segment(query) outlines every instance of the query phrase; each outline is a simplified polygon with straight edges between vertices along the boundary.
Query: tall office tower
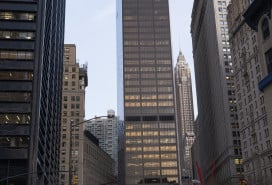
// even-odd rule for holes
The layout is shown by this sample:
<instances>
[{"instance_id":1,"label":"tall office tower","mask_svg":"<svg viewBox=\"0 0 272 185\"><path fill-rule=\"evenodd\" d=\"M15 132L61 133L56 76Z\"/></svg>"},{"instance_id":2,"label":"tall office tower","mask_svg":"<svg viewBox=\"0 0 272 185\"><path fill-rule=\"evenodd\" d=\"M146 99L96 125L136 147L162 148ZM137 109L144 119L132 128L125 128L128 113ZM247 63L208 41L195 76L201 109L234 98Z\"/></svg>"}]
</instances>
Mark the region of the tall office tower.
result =
<instances>
[{"instance_id":1,"label":"tall office tower","mask_svg":"<svg viewBox=\"0 0 272 185\"><path fill-rule=\"evenodd\" d=\"M39 184L54 185L58 183L59 156L59 144L61 104L61 94L62 74L64 31L65 0L56 1L52 0L43 1L25 0L15 1L5 0L1 0L0 5L0 113L0 183L18 185L33 185Z\"/></svg>"},{"instance_id":2,"label":"tall office tower","mask_svg":"<svg viewBox=\"0 0 272 185\"><path fill-rule=\"evenodd\" d=\"M181 171L183 184L187 184L187 183L191 184L192 183L187 181L191 179L187 177L192 177L192 163L191 148L194 141L195 136L194 131L194 121L193 100L192 87L190 70L188 64L185 59L184 55L180 52L178 57L177 62L175 69L175 78L176 92L177 112L177 116L178 120L177 121L181 131L179 135L179 141L181 141L181 156L182 154L181 163Z\"/></svg>"},{"instance_id":3,"label":"tall office tower","mask_svg":"<svg viewBox=\"0 0 272 185\"><path fill-rule=\"evenodd\" d=\"M235 83L236 89L238 114L241 137L241 143L243 155L244 175L249 184L263 185L268 184L272 184L272 174L270 170L272 162L271 156L272 152L271 147L271 138L270 134L272 131L267 119L268 113L266 112L267 108L266 104L271 96L270 93L268 99L266 99L263 92L259 90L259 84L266 74L262 67L261 46L265 42L258 42L258 33L256 32L247 25L244 15L250 5L249 1L236 1L232 0L228 8L229 14L228 18L230 37L231 51L232 51L235 79ZM259 17L261 11L254 5L254 11L250 10L250 14L255 11L258 11L258 16L252 14L254 18L249 18L251 22L255 22L255 17ZM269 8L262 1L262 7Z\"/></svg>"},{"instance_id":4,"label":"tall office tower","mask_svg":"<svg viewBox=\"0 0 272 185\"><path fill-rule=\"evenodd\" d=\"M242 177L243 168L240 162L242 155L240 143L240 137L236 104L233 65L230 51L227 20L227 6L230 0L209 0L199 1L195 0L192 13L192 18L191 29L193 45L193 53L195 66L196 84L198 99L198 117L200 125L200 164L204 177L205 184L212 180L215 184L225 185L230 184L234 185L239 184Z\"/></svg>"},{"instance_id":5,"label":"tall office tower","mask_svg":"<svg viewBox=\"0 0 272 185\"><path fill-rule=\"evenodd\" d=\"M85 112L85 89L88 84L87 71L87 65L80 66L76 61L76 46L73 44L65 44L64 49L63 77L62 90L62 113L61 136L60 159L60 170L64 172L60 172L60 185L69 184L74 177L78 178L79 184L83 184L83 155L81 155L83 152L83 124L76 126L70 126L81 122L84 120Z\"/></svg>"},{"instance_id":6,"label":"tall office tower","mask_svg":"<svg viewBox=\"0 0 272 185\"><path fill-rule=\"evenodd\" d=\"M157 183L163 184L174 183L179 183L179 178L176 119L174 95L174 88L170 32L169 9L168 0L152 1L154 0L117 0L118 14L118 28L117 32L118 36L118 75L119 83L118 88L119 114L121 118L124 116L125 135L125 185Z\"/></svg>"},{"instance_id":7,"label":"tall office tower","mask_svg":"<svg viewBox=\"0 0 272 185\"><path fill-rule=\"evenodd\" d=\"M119 175L118 174L118 117L115 116L115 114L114 110L108 110L108 115L112 115L107 118L98 118L90 121L86 123L86 130L87 130L93 134L99 141L99 147L101 147L104 151L110 155L113 160L114 158L115 166L115 176Z\"/></svg>"}]
</instances>

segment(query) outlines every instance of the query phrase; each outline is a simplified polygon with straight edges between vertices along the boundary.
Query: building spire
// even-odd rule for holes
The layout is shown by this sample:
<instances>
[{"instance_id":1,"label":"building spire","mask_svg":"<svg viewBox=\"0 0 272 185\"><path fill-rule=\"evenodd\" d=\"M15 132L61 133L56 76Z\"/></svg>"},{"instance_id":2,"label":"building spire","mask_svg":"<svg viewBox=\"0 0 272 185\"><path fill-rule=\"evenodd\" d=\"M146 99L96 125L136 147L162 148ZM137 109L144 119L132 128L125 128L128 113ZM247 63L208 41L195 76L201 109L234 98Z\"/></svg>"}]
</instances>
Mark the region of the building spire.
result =
<instances>
[{"instance_id":1,"label":"building spire","mask_svg":"<svg viewBox=\"0 0 272 185\"><path fill-rule=\"evenodd\" d=\"M179 63L186 64L186 61L184 56L180 48L179 53L177 61Z\"/></svg>"}]
</instances>

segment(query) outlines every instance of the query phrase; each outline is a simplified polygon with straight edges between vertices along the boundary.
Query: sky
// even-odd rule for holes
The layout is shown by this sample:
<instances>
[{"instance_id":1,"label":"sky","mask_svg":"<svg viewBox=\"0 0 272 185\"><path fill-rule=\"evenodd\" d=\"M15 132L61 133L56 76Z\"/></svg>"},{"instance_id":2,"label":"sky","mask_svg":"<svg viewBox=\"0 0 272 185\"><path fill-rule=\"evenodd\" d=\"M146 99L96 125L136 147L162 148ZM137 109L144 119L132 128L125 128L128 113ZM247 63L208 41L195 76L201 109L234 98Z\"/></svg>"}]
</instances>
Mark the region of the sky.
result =
<instances>
[{"instance_id":1,"label":"sky","mask_svg":"<svg viewBox=\"0 0 272 185\"><path fill-rule=\"evenodd\" d=\"M66 0L65 42L65 44L76 44L76 58L80 64L88 63L88 86L86 90L85 112L86 116L85 119L89 119L95 116L107 115L107 110L112 109L117 112L117 80L116 33L116 0ZM175 65L179 51L181 50L190 66L193 82L194 104L195 115L197 115L197 108L194 78L194 71L192 51L192 44L190 31L191 13L193 4L193 0L169 0L170 10L171 31L173 64Z\"/></svg>"}]
</instances>

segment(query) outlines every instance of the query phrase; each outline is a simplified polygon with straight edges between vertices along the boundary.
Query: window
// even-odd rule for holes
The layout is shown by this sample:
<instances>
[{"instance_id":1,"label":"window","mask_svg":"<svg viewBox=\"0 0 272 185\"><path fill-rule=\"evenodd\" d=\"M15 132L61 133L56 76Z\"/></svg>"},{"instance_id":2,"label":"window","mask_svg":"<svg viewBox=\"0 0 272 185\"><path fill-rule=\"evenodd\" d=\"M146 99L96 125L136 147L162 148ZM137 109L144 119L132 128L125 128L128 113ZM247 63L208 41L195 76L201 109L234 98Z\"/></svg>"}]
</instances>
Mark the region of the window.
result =
<instances>
[{"instance_id":1,"label":"window","mask_svg":"<svg viewBox=\"0 0 272 185\"><path fill-rule=\"evenodd\" d=\"M4 11L0 12L0 20L12 20L27 21L35 21L35 15L34 13L22 12L15 12Z\"/></svg>"},{"instance_id":2,"label":"window","mask_svg":"<svg viewBox=\"0 0 272 185\"><path fill-rule=\"evenodd\" d=\"M13 113L15 114L0 114L0 124L29 124L30 122L30 118L31 120L30 114L19 114Z\"/></svg>"},{"instance_id":3,"label":"window","mask_svg":"<svg viewBox=\"0 0 272 185\"><path fill-rule=\"evenodd\" d=\"M11 60L33 60L34 58L34 53L29 51L19 51L13 50L15 51L7 50L0 50L0 59Z\"/></svg>"},{"instance_id":4,"label":"window","mask_svg":"<svg viewBox=\"0 0 272 185\"><path fill-rule=\"evenodd\" d=\"M263 21L261 26L262 28L263 39L265 40L266 39L270 36L269 23L266 17Z\"/></svg>"},{"instance_id":5,"label":"window","mask_svg":"<svg viewBox=\"0 0 272 185\"><path fill-rule=\"evenodd\" d=\"M28 32L12 31L8 31L0 30L0 39L24 39L28 40L36 38L35 37L35 33L33 32Z\"/></svg>"},{"instance_id":6,"label":"window","mask_svg":"<svg viewBox=\"0 0 272 185\"><path fill-rule=\"evenodd\" d=\"M33 74L32 72L20 71L0 71L0 80L21 80L19 81L24 80L32 80L33 78Z\"/></svg>"},{"instance_id":7,"label":"window","mask_svg":"<svg viewBox=\"0 0 272 185\"><path fill-rule=\"evenodd\" d=\"M271 73L272 71L272 48L270 48L265 54L266 61L268 73Z\"/></svg>"}]
</instances>

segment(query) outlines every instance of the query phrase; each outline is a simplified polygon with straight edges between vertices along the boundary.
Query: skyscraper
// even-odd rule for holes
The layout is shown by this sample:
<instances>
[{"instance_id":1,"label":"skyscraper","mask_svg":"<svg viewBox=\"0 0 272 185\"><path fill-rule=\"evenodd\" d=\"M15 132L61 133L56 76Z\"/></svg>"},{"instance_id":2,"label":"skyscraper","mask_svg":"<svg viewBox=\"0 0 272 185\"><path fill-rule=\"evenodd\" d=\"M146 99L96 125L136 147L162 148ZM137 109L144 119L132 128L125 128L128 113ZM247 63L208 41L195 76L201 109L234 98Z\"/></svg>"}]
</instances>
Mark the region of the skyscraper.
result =
<instances>
[{"instance_id":1,"label":"skyscraper","mask_svg":"<svg viewBox=\"0 0 272 185\"><path fill-rule=\"evenodd\" d=\"M61 99L62 70L63 56L64 28L65 4L65 0L56 1L52 0L43 1L25 0L16 1L2 0L0 4L0 113L0 183L19 185L25 184L32 185L36 184L45 185L54 185L58 183L59 158L59 142Z\"/></svg>"},{"instance_id":2,"label":"skyscraper","mask_svg":"<svg viewBox=\"0 0 272 185\"><path fill-rule=\"evenodd\" d=\"M194 122L193 99L191 77L190 69L185 59L184 55L180 52L178 57L177 62L175 69L175 78L176 92L177 112L177 116L178 120L177 121L181 131L179 135L179 139L181 147L181 169L182 169L181 173L184 180L182 184L191 184L190 180L191 179L187 177L192 177L192 163L191 148L194 141L195 136L194 131Z\"/></svg>"},{"instance_id":3,"label":"skyscraper","mask_svg":"<svg viewBox=\"0 0 272 185\"><path fill-rule=\"evenodd\" d=\"M227 18L227 7L230 0L207 0L201 1L195 0L192 13L191 29L193 46L193 52L195 69L198 109L198 117L200 125L199 141L200 143L200 164L204 177L205 185L212 180L216 184L225 185L230 184L235 185L240 184L240 178L242 178L243 167L241 163L242 153L240 143L240 136L236 104L233 67L232 58L230 52Z\"/></svg>"},{"instance_id":4,"label":"skyscraper","mask_svg":"<svg viewBox=\"0 0 272 185\"><path fill-rule=\"evenodd\" d=\"M80 64L76 62L76 46L73 44L65 44L64 49L63 78L62 91L62 113L61 136L60 159L60 170L62 171L60 174L60 185L68 184L75 175L78 179L79 184L83 184L83 140L84 136L83 131L83 124L73 127L70 125L78 123L83 121L85 116L85 89L88 84L87 69L87 65L80 66Z\"/></svg>"},{"instance_id":5,"label":"skyscraper","mask_svg":"<svg viewBox=\"0 0 272 185\"><path fill-rule=\"evenodd\" d=\"M176 119L174 95L174 86L171 47L169 12L168 0L117 0L118 13L117 17L118 51L118 115L124 119L125 135L125 185L157 183L163 184L174 183L179 183L178 152Z\"/></svg>"}]
</instances>

